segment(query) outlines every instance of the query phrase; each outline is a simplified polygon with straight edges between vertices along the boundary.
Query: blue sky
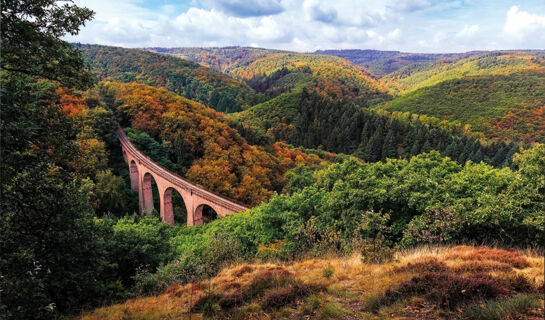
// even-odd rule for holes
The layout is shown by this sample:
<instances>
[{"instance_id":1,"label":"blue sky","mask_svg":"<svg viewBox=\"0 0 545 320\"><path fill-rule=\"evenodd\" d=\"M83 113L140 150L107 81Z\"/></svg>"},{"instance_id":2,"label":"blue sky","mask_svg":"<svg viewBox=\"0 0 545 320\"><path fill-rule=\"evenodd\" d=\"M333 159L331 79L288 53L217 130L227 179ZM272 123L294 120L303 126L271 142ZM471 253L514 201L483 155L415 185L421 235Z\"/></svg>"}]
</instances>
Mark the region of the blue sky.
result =
<instances>
[{"instance_id":1,"label":"blue sky","mask_svg":"<svg viewBox=\"0 0 545 320\"><path fill-rule=\"evenodd\" d=\"M70 41L132 47L230 46L234 45L284 49L298 51L313 51L319 49L346 49L350 48L392 50L415 52L460 52L474 50L509 49L545 49L545 0L508 1L504 0L291 0L188 0L184 1L162 0L80 0L76 4L93 9L96 13L95 19L86 25L77 36L65 38Z\"/></svg>"}]
</instances>

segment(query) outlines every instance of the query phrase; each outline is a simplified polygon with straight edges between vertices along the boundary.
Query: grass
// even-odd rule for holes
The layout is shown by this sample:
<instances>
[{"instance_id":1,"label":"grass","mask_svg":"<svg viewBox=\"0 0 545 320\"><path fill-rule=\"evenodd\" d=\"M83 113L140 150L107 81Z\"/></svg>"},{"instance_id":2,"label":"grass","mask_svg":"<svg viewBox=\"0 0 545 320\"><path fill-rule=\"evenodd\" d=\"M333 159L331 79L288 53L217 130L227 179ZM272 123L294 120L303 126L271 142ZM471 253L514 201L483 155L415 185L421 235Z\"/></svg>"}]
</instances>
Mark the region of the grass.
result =
<instances>
[{"instance_id":1,"label":"grass","mask_svg":"<svg viewBox=\"0 0 545 320\"><path fill-rule=\"evenodd\" d=\"M322 259L311 259L286 263L243 264L226 268L210 281L214 297L207 298L208 282L171 286L161 295L132 299L120 304L96 309L80 316L81 320L154 319L187 319L190 307L200 312L192 315L192 319L200 319L205 313L214 314L213 318L246 319L290 319L308 316L313 319L376 319L405 318L425 314L434 319L449 319L462 317L477 319L505 319L507 313L513 319L541 311L543 301L536 294L543 290L543 255L533 251L505 250L497 248L465 246L451 247L433 247L429 246L396 252L392 262L380 264L367 264L362 262L360 254L347 257L332 256ZM521 310L518 314L511 310Z\"/></svg>"},{"instance_id":2,"label":"grass","mask_svg":"<svg viewBox=\"0 0 545 320\"><path fill-rule=\"evenodd\" d=\"M471 305L464 313L464 317L468 319L483 320L493 320L516 319L533 309L543 308L542 298L537 295L529 295L519 294L512 297L499 299L486 302L487 303Z\"/></svg>"}]
</instances>

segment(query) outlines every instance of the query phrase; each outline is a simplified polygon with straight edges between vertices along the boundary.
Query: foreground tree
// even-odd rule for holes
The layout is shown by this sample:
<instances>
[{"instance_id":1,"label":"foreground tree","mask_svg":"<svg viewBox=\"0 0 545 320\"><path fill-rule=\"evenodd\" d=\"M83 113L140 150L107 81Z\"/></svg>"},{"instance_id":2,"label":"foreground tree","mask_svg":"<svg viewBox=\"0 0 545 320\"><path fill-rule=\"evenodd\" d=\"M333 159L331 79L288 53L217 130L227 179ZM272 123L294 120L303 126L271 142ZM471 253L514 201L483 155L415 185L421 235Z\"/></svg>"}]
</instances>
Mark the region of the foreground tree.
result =
<instances>
[{"instance_id":1,"label":"foreground tree","mask_svg":"<svg viewBox=\"0 0 545 320\"><path fill-rule=\"evenodd\" d=\"M71 121L64 116L55 94L56 85L83 88L92 86L94 77L86 70L82 57L66 42L59 39L66 34L76 34L81 26L94 15L91 10L75 6L69 1L15 1L1 0L1 53L0 58L1 104L0 109L1 149L0 251L0 317L27 319L56 317L57 312L71 311L87 302L96 300L104 289L99 276L107 266L102 257L102 246L88 199L91 186L85 181L79 180L74 173L73 165L82 160Z\"/></svg>"}]
</instances>

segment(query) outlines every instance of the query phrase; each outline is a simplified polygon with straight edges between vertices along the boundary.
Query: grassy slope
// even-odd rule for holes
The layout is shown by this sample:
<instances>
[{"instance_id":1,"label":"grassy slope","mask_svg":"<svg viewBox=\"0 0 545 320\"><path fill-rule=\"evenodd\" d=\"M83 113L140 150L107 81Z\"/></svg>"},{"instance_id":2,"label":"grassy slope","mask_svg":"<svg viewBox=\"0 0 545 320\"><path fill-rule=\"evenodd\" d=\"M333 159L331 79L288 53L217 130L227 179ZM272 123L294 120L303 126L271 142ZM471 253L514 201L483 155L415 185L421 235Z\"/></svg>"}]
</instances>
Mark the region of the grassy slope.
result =
<instances>
[{"instance_id":1,"label":"grassy slope","mask_svg":"<svg viewBox=\"0 0 545 320\"><path fill-rule=\"evenodd\" d=\"M244 264L227 267L210 281L212 292L225 298L244 297L244 292L251 292L252 296L242 298L238 307L225 311L216 305L217 313L215 317L221 319L344 319L395 319L418 318L431 319L474 318L497 313L497 319L513 318L525 313L525 319L541 319L543 312L543 300L536 293L543 290L544 266L543 256L530 252L508 251L483 247L462 246L433 248L427 247L397 253L395 262L380 264L364 264L358 255L343 258L311 259L283 264ZM175 284L160 295L133 299L117 305L97 309L81 316L81 320L104 319L188 319L189 304L194 306L205 299L208 281L183 286ZM483 272L492 276L492 280L478 289L480 293L488 287L503 286L512 291L499 294L495 303L490 299L485 303L468 306L476 296L466 295L461 303L447 308L431 295L417 290L407 290L417 285L427 285L425 279L447 276L452 282L436 285L434 289L451 297L451 304L461 288L449 287L460 280L459 276L472 281L487 279ZM201 319L204 315L198 311L192 318ZM326 269L330 270L330 276L326 278ZM524 288L523 283L529 283L530 287ZM193 298L189 296L193 289Z\"/></svg>"}]
</instances>

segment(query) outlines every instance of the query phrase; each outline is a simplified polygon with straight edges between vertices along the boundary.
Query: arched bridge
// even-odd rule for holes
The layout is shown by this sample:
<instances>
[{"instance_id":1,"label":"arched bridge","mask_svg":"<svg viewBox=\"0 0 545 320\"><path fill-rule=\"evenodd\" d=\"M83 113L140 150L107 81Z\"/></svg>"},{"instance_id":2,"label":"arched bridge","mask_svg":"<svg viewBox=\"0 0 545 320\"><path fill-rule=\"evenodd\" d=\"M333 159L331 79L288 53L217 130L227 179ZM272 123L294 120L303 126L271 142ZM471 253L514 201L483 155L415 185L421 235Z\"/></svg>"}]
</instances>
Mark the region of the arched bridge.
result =
<instances>
[{"instance_id":1,"label":"arched bridge","mask_svg":"<svg viewBox=\"0 0 545 320\"><path fill-rule=\"evenodd\" d=\"M247 211L249 208L234 201L222 196L207 190L201 186L190 182L162 167L146 156L133 146L129 139L121 129L118 129L117 134L122 147L124 160L129 164L130 174L131 189L139 194L139 205L141 213L150 212L154 209L151 178L153 177L158 188L160 200L160 215L162 220L170 225L174 225L174 218L172 200L173 190L176 190L182 197L186 207L187 215L187 222L188 226L201 224L203 220L203 209L205 205L210 206L218 215L222 217L235 212Z\"/></svg>"}]
</instances>

